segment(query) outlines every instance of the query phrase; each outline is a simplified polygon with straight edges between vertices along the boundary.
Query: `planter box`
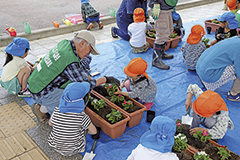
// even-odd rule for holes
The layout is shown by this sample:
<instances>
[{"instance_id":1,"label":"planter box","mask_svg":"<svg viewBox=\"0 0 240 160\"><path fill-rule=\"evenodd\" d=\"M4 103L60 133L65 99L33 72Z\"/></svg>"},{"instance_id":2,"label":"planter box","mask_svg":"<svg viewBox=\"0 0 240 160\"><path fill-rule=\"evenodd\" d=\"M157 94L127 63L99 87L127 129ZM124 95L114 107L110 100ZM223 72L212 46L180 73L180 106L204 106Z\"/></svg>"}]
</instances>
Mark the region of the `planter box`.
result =
<instances>
[{"instance_id":1,"label":"planter box","mask_svg":"<svg viewBox=\"0 0 240 160\"><path fill-rule=\"evenodd\" d=\"M206 20L205 22L204 20L205 26L205 28L207 32L207 27L211 27L211 32L215 32L217 28L218 29L220 26L220 24L212 23L212 20ZM214 20L216 20L215 18Z\"/></svg>"},{"instance_id":2,"label":"planter box","mask_svg":"<svg viewBox=\"0 0 240 160\"><path fill-rule=\"evenodd\" d=\"M170 48L176 48L177 47L179 42L181 38L179 35L177 38L170 38L171 42Z\"/></svg>"},{"instance_id":3,"label":"planter box","mask_svg":"<svg viewBox=\"0 0 240 160\"><path fill-rule=\"evenodd\" d=\"M150 45L151 48L153 48L155 39L150 37L146 36L146 40ZM170 40L168 41L167 42L165 48L164 52L165 50L166 52L169 48L171 43L171 40Z\"/></svg>"},{"instance_id":4,"label":"planter box","mask_svg":"<svg viewBox=\"0 0 240 160\"><path fill-rule=\"evenodd\" d=\"M129 97L126 98L128 98L132 101L133 101L134 104L142 108L134 112L130 113L129 113L110 101L108 99L101 95L97 92L93 90L92 89L92 93L97 96L100 97L100 98L105 100L110 104L117 108L117 110L118 110L125 114L129 116L130 118L129 122L127 124L129 128L130 126L130 128L135 126L139 124L142 118L143 113L146 109L145 106L133 99Z\"/></svg>"},{"instance_id":5,"label":"planter box","mask_svg":"<svg viewBox=\"0 0 240 160\"><path fill-rule=\"evenodd\" d=\"M122 112L122 117L123 115L124 119L114 124L111 124L105 120L100 116L93 111L88 107L85 107L85 112L90 118L93 124L97 126L98 127L100 127L103 132L107 134L107 135L113 139L114 139L123 134L126 128L127 123L130 119L129 116ZM119 110L121 112L116 106L112 105L113 104L108 102L110 101L106 101L107 105L111 108L116 109L114 110ZM101 99L101 98L94 94L95 97L99 99ZM93 93L90 94L93 95Z\"/></svg>"}]
</instances>

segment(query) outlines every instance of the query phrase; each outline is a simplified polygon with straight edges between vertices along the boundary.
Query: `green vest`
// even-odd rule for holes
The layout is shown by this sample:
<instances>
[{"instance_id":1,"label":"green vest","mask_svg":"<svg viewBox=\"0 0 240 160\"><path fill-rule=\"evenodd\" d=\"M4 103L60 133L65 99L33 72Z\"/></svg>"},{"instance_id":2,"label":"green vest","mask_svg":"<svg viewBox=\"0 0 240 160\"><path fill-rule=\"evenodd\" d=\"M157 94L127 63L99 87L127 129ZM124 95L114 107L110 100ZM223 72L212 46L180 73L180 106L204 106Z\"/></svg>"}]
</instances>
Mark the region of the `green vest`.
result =
<instances>
[{"instance_id":1,"label":"green vest","mask_svg":"<svg viewBox=\"0 0 240 160\"><path fill-rule=\"evenodd\" d=\"M80 63L77 57L74 53L73 51L69 40L63 40L60 42L47 54L37 66L32 73L28 79L29 89L32 93L38 93L41 91L50 83L60 74L61 74L68 65L74 62L78 62L80 66Z\"/></svg>"},{"instance_id":2,"label":"green vest","mask_svg":"<svg viewBox=\"0 0 240 160\"><path fill-rule=\"evenodd\" d=\"M240 11L239 11L236 13L235 14L236 17L235 18L239 23L239 24L238 28L240 28Z\"/></svg>"}]
</instances>

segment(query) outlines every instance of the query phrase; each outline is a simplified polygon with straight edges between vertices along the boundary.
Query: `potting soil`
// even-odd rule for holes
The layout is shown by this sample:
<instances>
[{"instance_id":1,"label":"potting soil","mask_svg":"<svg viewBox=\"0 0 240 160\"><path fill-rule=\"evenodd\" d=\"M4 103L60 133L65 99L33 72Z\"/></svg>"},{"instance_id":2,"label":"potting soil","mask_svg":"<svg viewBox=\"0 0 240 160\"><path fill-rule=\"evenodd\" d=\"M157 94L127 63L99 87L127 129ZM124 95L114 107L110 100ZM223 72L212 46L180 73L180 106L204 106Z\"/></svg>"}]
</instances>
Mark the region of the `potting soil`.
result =
<instances>
[{"instance_id":1,"label":"potting soil","mask_svg":"<svg viewBox=\"0 0 240 160\"><path fill-rule=\"evenodd\" d=\"M167 54L173 54L175 58L168 60L163 60L163 62L170 66L170 70L162 70L152 66L151 64L152 60L152 47L147 52L140 54L133 54L129 42L121 39L108 43L97 45L97 48L102 55L92 55L91 70L92 72L97 71L101 71L101 74L94 77L94 79L105 76L113 76L121 81L126 77L123 70L126 65L134 58L139 57L143 58L148 64L148 68L146 72L154 79L157 85L157 93L152 110L156 111L156 116L160 115L164 116L168 116L174 120L179 119L186 113L184 104L187 96L186 91L190 83L191 84L196 84L203 88L196 73L188 70L184 64L181 49L185 43L193 25L198 24L202 25L205 29L204 22L205 19L200 20L182 24L186 32L185 36L176 48L166 51ZM146 112L145 110L140 124L132 128L126 127L125 133L121 136L113 140L102 131L95 150L96 155L95 160L125 160L131 152L139 143L140 136L149 129L150 123L146 122ZM225 101L229 110L229 115L235 126L234 130L228 130L224 138L218 141L219 144L229 146L230 150L240 155L240 125L239 121L240 109L240 103L227 100L227 92L231 89L232 81L216 90ZM86 151L89 152L93 143L93 140L89 134L87 136ZM209 38L210 40L214 39L214 32L207 34L203 37ZM34 101L30 98L24 98L30 106ZM212 19L218 17L210 17L206 19Z\"/></svg>"}]
</instances>

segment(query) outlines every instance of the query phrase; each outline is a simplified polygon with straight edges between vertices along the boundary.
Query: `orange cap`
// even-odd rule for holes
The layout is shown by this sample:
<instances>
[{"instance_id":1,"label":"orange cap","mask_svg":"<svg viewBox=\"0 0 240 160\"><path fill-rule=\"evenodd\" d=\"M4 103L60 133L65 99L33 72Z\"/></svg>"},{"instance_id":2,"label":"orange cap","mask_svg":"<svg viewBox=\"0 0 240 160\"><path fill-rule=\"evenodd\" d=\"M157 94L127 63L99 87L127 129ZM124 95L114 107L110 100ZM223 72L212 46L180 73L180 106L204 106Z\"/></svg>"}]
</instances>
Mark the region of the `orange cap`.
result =
<instances>
[{"instance_id":1,"label":"orange cap","mask_svg":"<svg viewBox=\"0 0 240 160\"><path fill-rule=\"evenodd\" d=\"M236 8L237 4L236 0L227 0L227 3L226 4L229 8L229 10L234 10Z\"/></svg>"},{"instance_id":2,"label":"orange cap","mask_svg":"<svg viewBox=\"0 0 240 160\"><path fill-rule=\"evenodd\" d=\"M192 44L197 44L206 33L204 29L201 25L194 25L191 29L191 33L189 35L187 39L187 43Z\"/></svg>"},{"instance_id":3,"label":"orange cap","mask_svg":"<svg viewBox=\"0 0 240 160\"><path fill-rule=\"evenodd\" d=\"M228 111L228 110L227 106L225 102L218 93L215 92L210 90L208 90L204 92L193 102L193 110L199 115L203 117L211 117L215 112L220 111Z\"/></svg>"},{"instance_id":4,"label":"orange cap","mask_svg":"<svg viewBox=\"0 0 240 160\"><path fill-rule=\"evenodd\" d=\"M139 57L140 58L133 58L129 63L124 69L124 73L129 76L136 76L140 74L144 75L148 80L148 74L144 71L146 71L148 65L146 61Z\"/></svg>"},{"instance_id":5,"label":"orange cap","mask_svg":"<svg viewBox=\"0 0 240 160\"><path fill-rule=\"evenodd\" d=\"M133 17L135 23L146 21L145 20L144 10L141 8L137 8L134 10Z\"/></svg>"}]
</instances>

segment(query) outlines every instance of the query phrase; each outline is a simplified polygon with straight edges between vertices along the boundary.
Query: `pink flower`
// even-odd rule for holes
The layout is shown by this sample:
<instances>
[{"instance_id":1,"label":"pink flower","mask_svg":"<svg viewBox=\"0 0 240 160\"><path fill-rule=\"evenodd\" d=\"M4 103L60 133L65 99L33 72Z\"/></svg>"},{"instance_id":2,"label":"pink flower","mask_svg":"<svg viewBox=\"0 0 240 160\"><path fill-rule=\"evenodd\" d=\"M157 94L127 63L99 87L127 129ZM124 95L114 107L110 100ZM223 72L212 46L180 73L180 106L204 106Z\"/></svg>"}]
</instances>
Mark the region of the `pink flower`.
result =
<instances>
[{"instance_id":1,"label":"pink flower","mask_svg":"<svg viewBox=\"0 0 240 160\"><path fill-rule=\"evenodd\" d=\"M201 131L203 132L203 136L207 136L208 134L209 133L205 130Z\"/></svg>"},{"instance_id":2,"label":"pink flower","mask_svg":"<svg viewBox=\"0 0 240 160\"><path fill-rule=\"evenodd\" d=\"M220 147L224 148L225 150L226 147L222 145Z\"/></svg>"},{"instance_id":3,"label":"pink flower","mask_svg":"<svg viewBox=\"0 0 240 160\"><path fill-rule=\"evenodd\" d=\"M125 100L124 98L124 104L127 104Z\"/></svg>"},{"instance_id":4,"label":"pink flower","mask_svg":"<svg viewBox=\"0 0 240 160\"><path fill-rule=\"evenodd\" d=\"M123 95L119 94L118 97L121 97Z\"/></svg>"},{"instance_id":5,"label":"pink flower","mask_svg":"<svg viewBox=\"0 0 240 160\"><path fill-rule=\"evenodd\" d=\"M179 122L178 121L176 125L179 126L182 124Z\"/></svg>"}]
</instances>

